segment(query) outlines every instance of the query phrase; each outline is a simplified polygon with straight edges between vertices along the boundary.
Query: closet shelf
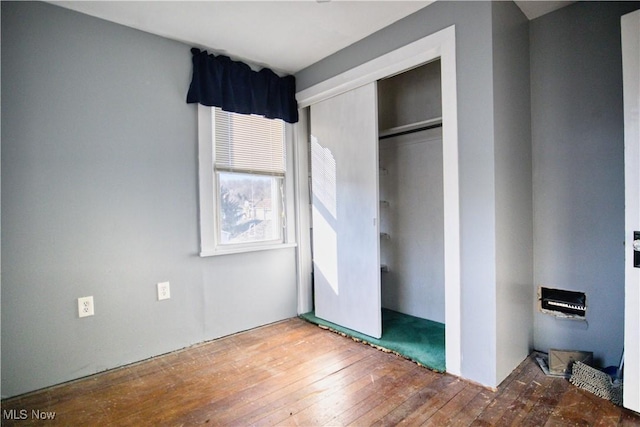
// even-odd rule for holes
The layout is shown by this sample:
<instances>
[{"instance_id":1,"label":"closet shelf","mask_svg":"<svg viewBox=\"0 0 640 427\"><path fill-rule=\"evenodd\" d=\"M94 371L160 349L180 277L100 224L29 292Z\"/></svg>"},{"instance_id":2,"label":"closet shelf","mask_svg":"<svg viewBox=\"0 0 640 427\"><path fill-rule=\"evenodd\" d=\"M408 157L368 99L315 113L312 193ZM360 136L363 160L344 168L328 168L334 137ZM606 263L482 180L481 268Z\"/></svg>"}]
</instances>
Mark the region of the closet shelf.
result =
<instances>
[{"instance_id":1,"label":"closet shelf","mask_svg":"<svg viewBox=\"0 0 640 427\"><path fill-rule=\"evenodd\" d=\"M385 138L397 135L415 132L426 129L442 125L442 117L438 117L431 119L417 122L405 125L394 127L379 131L378 135L380 139L381 138Z\"/></svg>"}]
</instances>

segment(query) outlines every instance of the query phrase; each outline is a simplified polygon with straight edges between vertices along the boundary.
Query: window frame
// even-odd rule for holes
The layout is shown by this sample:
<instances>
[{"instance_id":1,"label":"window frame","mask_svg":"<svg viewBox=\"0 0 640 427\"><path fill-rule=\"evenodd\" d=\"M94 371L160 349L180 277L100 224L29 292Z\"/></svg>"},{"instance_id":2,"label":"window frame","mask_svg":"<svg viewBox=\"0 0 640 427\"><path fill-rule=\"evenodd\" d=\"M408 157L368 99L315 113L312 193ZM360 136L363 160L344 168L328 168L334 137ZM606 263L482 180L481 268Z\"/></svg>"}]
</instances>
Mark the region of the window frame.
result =
<instances>
[{"instance_id":1,"label":"window frame","mask_svg":"<svg viewBox=\"0 0 640 427\"><path fill-rule=\"evenodd\" d=\"M217 174L215 167L215 146L212 122L213 107L209 107L198 104L198 164L199 186L199 207L200 257L205 257L296 247L294 238L295 232L293 224L294 214L294 203L293 172L294 166L293 157L293 126L285 122L285 130L286 170L283 178L284 212L282 240L278 240L224 244L219 241L218 223L220 198L218 189ZM257 175L269 175L257 173Z\"/></svg>"}]
</instances>

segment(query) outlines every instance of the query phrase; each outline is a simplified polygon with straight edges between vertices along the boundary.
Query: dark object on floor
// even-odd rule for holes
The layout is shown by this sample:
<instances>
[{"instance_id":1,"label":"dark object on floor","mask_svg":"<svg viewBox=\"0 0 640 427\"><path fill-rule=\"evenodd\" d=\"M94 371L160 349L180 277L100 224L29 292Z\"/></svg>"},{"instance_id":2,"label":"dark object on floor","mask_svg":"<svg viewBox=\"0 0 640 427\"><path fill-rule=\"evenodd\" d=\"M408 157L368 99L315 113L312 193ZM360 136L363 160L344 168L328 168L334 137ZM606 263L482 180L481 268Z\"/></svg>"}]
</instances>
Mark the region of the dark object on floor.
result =
<instances>
[{"instance_id":1,"label":"dark object on floor","mask_svg":"<svg viewBox=\"0 0 640 427\"><path fill-rule=\"evenodd\" d=\"M621 406L622 404L623 386L620 380L613 381L611 377L607 374L578 361L573 364L572 374L570 380L571 384L586 390L604 399L609 400L615 404Z\"/></svg>"}]
</instances>

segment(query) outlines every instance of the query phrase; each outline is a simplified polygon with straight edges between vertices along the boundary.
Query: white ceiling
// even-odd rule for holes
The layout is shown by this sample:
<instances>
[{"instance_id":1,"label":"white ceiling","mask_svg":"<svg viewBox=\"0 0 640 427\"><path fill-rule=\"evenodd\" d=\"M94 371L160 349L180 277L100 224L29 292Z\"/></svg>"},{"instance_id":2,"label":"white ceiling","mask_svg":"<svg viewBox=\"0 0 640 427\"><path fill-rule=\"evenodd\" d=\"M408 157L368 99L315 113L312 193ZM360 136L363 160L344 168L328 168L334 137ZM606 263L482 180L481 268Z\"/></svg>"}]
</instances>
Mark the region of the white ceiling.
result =
<instances>
[{"instance_id":1,"label":"white ceiling","mask_svg":"<svg viewBox=\"0 0 640 427\"><path fill-rule=\"evenodd\" d=\"M191 46L206 49L215 54L223 54L262 67L268 67L279 73L294 73L402 18L434 2L414 0L407 1L391 0L382 1L310 0L280 1L223 1L219 0L197 1L54 1L50 3L127 26L186 43ZM516 1L529 20L558 8L570 2Z\"/></svg>"},{"instance_id":2,"label":"white ceiling","mask_svg":"<svg viewBox=\"0 0 640 427\"><path fill-rule=\"evenodd\" d=\"M576 2L577 1L548 1L527 0L515 1L515 2L519 7L528 19L531 20Z\"/></svg>"}]
</instances>

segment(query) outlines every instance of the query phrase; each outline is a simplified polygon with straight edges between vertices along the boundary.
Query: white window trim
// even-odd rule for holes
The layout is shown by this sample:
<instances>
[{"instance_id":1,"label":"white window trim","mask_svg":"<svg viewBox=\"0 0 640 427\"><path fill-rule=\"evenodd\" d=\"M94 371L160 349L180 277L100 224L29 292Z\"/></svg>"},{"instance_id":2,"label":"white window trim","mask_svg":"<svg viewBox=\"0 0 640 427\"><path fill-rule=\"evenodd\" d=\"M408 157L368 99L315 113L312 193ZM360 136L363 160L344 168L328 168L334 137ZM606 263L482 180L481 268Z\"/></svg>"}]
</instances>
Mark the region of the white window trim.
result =
<instances>
[{"instance_id":1,"label":"white window trim","mask_svg":"<svg viewBox=\"0 0 640 427\"><path fill-rule=\"evenodd\" d=\"M294 166L293 160L294 156L288 154L286 158L287 164L287 169L284 180L285 210L285 224L283 235L283 242L261 242L232 245L218 245L216 237L216 193L214 171L214 147L211 122L211 108L198 104L198 144L199 202L200 256L205 257L289 248L297 246L294 241L294 194L292 174ZM285 122L285 137L286 149L288 153L293 153L293 142L291 125Z\"/></svg>"}]
</instances>

